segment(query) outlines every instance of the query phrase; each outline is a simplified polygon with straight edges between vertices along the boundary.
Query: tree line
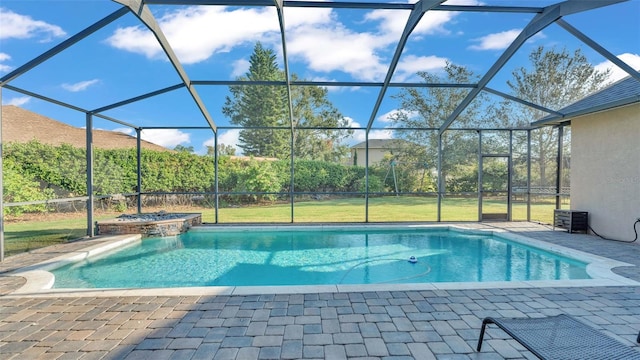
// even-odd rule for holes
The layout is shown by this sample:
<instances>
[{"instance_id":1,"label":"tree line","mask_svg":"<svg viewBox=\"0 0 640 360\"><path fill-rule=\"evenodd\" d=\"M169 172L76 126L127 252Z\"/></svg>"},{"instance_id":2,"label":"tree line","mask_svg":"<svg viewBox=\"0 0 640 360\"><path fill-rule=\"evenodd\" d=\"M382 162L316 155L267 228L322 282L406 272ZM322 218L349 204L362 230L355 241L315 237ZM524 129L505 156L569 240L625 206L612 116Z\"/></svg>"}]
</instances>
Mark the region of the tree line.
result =
<instances>
[{"instance_id":1,"label":"tree line","mask_svg":"<svg viewBox=\"0 0 640 360\"><path fill-rule=\"evenodd\" d=\"M66 144L55 146L33 140L27 143L9 143L3 145L4 183L4 203L10 203L87 196L86 150ZM243 204L278 200L278 193L289 193L291 186L290 160L260 160L250 157L219 156L218 161L218 191L222 193L236 192L221 197L227 204ZM188 193L215 192L215 166L213 157L182 151L162 151L141 149L141 174L142 192L156 193ZM318 160L295 159L294 163L295 173L293 184L296 192L320 192L331 193L364 191L365 168ZM137 153L135 149L93 149L94 160L93 189L95 195L131 194L137 191ZM46 212L45 204L5 207L5 214L18 215L23 212ZM384 191L379 186L376 191Z\"/></svg>"},{"instance_id":2,"label":"tree line","mask_svg":"<svg viewBox=\"0 0 640 360\"><path fill-rule=\"evenodd\" d=\"M288 94L286 86L270 85L232 85L222 111L233 124L241 126L239 147L245 155L286 159L292 155L296 158L342 162L348 151L345 141L353 131L330 129L348 126L348 120L328 101L326 88L315 86L294 86ZM542 107L535 108L519 102L493 96L483 90L454 121L452 128L507 128L528 127L529 123L548 115L541 108L558 110L608 85L610 70L600 71L595 69L580 49L570 52L566 49L546 49L540 45L529 54L530 66L513 69L507 84L510 95ZM390 97L398 104L390 119L391 128L440 128L468 94L469 87L404 87ZM445 131L441 139L443 148L447 153L447 161L442 164L441 171L445 184L457 189L462 169L475 166L477 159L468 155L476 152L477 137L461 131ZM404 147L394 149L393 159L387 159L402 164L428 164L431 173L435 172L438 156L439 135L437 131L409 131L395 130L392 137L406 141ZM532 152L537 153L535 164L538 184L543 187L554 184L554 171L557 141L554 128L549 127L533 131ZM250 58L250 66L245 75L236 79L242 81L265 81L284 82L286 73L277 66L275 52L257 43ZM442 72L416 72L420 81L429 84L475 84L481 78L466 66L447 63ZM408 174L421 171L410 165L398 168ZM508 140L503 137L495 137L499 146L506 147ZM314 126L314 130L286 131L288 125L298 129ZM229 154L229 144L219 144ZM520 132L518 140L522 142L525 134ZM298 80L298 75L292 74L291 81ZM490 153L492 149L486 149L482 153Z\"/></svg>"},{"instance_id":3,"label":"tree line","mask_svg":"<svg viewBox=\"0 0 640 360\"><path fill-rule=\"evenodd\" d=\"M11 203L87 196L86 150L66 144L55 146L33 140L26 143L8 143L3 145L4 183L4 203ZM217 180L219 199L224 206L243 205L288 200L292 184L291 161L287 159L258 159L251 157L226 156L218 156ZM180 193L188 199L199 193L208 193L209 204L213 205L213 196L216 192L216 169L213 157L184 151L164 151L141 149L141 191L145 193ZM293 190L297 199L313 199L319 194L326 196L364 196L367 190L365 167L321 160L293 159ZM391 151L384 160L370 166L368 174L368 191L373 196L388 193L433 193L437 191L436 177L426 164L396 162ZM103 149L97 148L92 151L94 157L93 188L97 197L137 193L137 149ZM447 192L477 192L477 167L459 164L451 173L456 175L447 182ZM506 178L506 168L498 163L488 172L495 175L484 180L494 188L501 188ZM19 215L25 212L46 212L49 208L44 204L5 207L5 215ZM113 209L120 211L127 210L125 206Z\"/></svg>"}]
</instances>

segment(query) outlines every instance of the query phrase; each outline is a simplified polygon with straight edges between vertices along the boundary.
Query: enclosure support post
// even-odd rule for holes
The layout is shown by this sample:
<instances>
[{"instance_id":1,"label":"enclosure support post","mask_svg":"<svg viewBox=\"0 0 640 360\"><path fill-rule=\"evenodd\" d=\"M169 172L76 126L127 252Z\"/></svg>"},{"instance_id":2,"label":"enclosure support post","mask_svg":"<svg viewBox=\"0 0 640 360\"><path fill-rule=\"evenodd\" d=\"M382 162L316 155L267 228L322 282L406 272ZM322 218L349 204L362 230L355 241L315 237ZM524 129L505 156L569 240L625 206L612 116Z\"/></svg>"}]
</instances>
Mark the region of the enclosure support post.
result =
<instances>
[{"instance_id":1,"label":"enclosure support post","mask_svg":"<svg viewBox=\"0 0 640 360\"><path fill-rule=\"evenodd\" d=\"M482 153L483 155L482 148L482 130L477 130L478 136L478 221L482 221L482 216L483 194L483 158Z\"/></svg>"},{"instance_id":2,"label":"enclosure support post","mask_svg":"<svg viewBox=\"0 0 640 360\"><path fill-rule=\"evenodd\" d=\"M86 113L86 168L87 175L86 179L87 185L87 236L92 237L95 235L93 221L94 210L93 177L94 173L93 164L93 134L92 130L93 126L93 115L90 113Z\"/></svg>"},{"instance_id":3,"label":"enclosure support post","mask_svg":"<svg viewBox=\"0 0 640 360\"><path fill-rule=\"evenodd\" d=\"M1 213L0 220L0 262L4 262L4 256L5 252L4 245L4 199L4 192L3 175L3 171L0 171L0 215ZM0 105L0 169L3 169L3 153L2 149L3 145L2 136L2 109ZM0 104L2 99L2 87L0 87Z\"/></svg>"},{"instance_id":4,"label":"enclosure support post","mask_svg":"<svg viewBox=\"0 0 640 360\"><path fill-rule=\"evenodd\" d=\"M290 199L290 223L294 223L294 194L295 189L294 188L294 178L295 174L294 163L294 142L295 144L294 135L295 130L292 125L290 137L290 189L289 193ZM291 101L288 102L291 104Z\"/></svg>"},{"instance_id":5,"label":"enclosure support post","mask_svg":"<svg viewBox=\"0 0 640 360\"><path fill-rule=\"evenodd\" d=\"M513 131L509 129L509 152L507 174L507 220L512 222L512 183L513 161L512 163L513 155Z\"/></svg>"},{"instance_id":6,"label":"enclosure support post","mask_svg":"<svg viewBox=\"0 0 640 360\"><path fill-rule=\"evenodd\" d=\"M527 132L527 181L526 185L527 203L527 221L531 221L531 145L532 141L531 134L532 129L528 129Z\"/></svg>"},{"instance_id":7,"label":"enclosure support post","mask_svg":"<svg viewBox=\"0 0 640 360\"><path fill-rule=\"evenodd\" d=\"M214 196L215 194L214 201L214 209L215 223L218 224L219 220L218 221L219 209L219 199L218 166L218 134L217 130L214 134Z\"/></svg>"},{"instance_id":8,"label":"enclosure support post","mask_svg":"<svg viewBox=\"0 0 640 360\"><path fill-rule=\"evenodd\" d=\"M136 128L136 139L137 149L136 147L137 153L136 152L137 160L137 186L136 184L137 190L137 213L140 214L142 213L142 190L141 175L142 177L141 168L141 128Z\"/></svg>"},{"instance_id":9,"label":"enclosure support post","mask_svg":"<svg viewBox=\"0 0 640 360\"><path fill-rule=\"evenodd\" d=\"M365 134L365 223L369 223L369 134L368 129Z\"/></svg>"},{"instance_id":10,"label":"enclosure support post","mask_svg":"<svg viewBox=\"0 0 640 360\"><path fill-rule=\"evenodd\" d=\"M438 159L437 157L438 162L437 166L438 178L437 195L438 193L437 202L437 222L441 222L441 211L443 192L443 184L444 182L442 178L442 139L443 133L439 132L438 135Z\"/></svg>"},{"instance_id":11,"label":"enclosure support post","mask_svg":"<svg viewBox=\"0 0 640 360\"><path fill-rule=\"evenodd\" d=\"M556 209L561 209L561 199L562 179L563 161L562 163L563 155L563 145L564 129L564 125L560 124L558 128L557 158L556 175Z\"/></svg>"}]
</instances>

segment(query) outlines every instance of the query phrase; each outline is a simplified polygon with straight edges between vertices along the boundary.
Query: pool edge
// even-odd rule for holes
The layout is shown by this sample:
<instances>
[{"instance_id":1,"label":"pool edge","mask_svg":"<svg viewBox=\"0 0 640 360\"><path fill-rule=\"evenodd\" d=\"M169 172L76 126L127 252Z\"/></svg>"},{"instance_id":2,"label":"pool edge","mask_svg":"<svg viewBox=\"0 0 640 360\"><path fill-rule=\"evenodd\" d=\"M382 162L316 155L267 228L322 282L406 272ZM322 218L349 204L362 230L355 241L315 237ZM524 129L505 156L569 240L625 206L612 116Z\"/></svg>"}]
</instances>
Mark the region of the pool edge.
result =
<instances>
[{"instance_id":1,"label":"pool edge","mask_svg":"<svg viewBox=\"0 0 640 360\"><path fill-rule=\"evenodd\" d=\"M55 280L53 274L48 271L85 258L99 254L141 239L141 235L123 235L103 237L100 244L90 245L83 249L30 266L12 271L7 276L19 276L26 279L24 286L2 297L89 297L170 295L195 296L243 295L270 294L300 294L324 292L338 293L345 292L450 290L504 289L527 288L606 286L640 286L639 282L614 273L612 268L635 265L577 250L500 229L481 229L468 227L458 224L446 224L429 225L425 224L379 225L319 225L323 230L389 228L438 228L464 232L489 234L578 260L587 263L587 273L594 279L478 282L479 283L459 282L389 284L310 285L255 286L223 286L201 287L152 288L136 289L131 288L113 289L52 289ZM247 231L264 230L265 226L225 226L219 230L227 230L235 228ZM294 225L292 226L273 226L272 229L303 230L315 225ZM200 227L195 227L191 230L201 231ZM206 225L202 228L212 229Z\"/></svg>"}]
</instances>

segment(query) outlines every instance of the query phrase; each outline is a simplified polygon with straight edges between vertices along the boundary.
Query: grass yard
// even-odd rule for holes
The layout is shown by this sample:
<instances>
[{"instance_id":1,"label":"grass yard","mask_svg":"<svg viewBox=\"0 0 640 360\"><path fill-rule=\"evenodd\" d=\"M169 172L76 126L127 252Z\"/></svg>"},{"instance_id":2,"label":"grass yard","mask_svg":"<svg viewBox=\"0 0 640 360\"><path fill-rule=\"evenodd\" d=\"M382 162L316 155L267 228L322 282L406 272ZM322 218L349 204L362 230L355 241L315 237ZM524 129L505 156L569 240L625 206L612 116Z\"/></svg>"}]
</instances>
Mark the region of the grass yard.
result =
<instances>
[{"instance_id":1,"label":"grass yard","mask_svg":"<svg viewBox=\"0 0 640 360\"><path fill-rule=\"evenodd\" d=\"M4 225L5 247L5 256L9 256L43 247L66 242L86 236L87 232L87 221L83 214L73 213L68 214L57 214L54 216L38 216L25 221L5 221ZM106 215L96 218L96 220L105 219L118 215Z\"/></svg>"},{"instance_id":2,"label":"grass yard","mask_svg":"<svg viewBox=\"0 0 640 360\"><path fill-rule=\"evenodd\" d=\"M80 238L86 235L86 219L83 213L64 213L35 216L23 221L5 221L5 255L9 256L47 246ZM437 221L437 198L432 196L418 197L406 197L386 196L369 199L369 222L433 222ZM293 215L296 223L316 223L365 222L365 198L342 199L303 201L295 203ZM219 209L219 223L291 223L291 209L289 203L264 206L251 206ZM441 221L478 221L478 198L447 197L442 202ZM531 204L531 220L551 224L555 205L553 201ZM195 208L163 209L167 211L192 212L202 212L204 222L215 223L215 210L208 208ZM483 203L483 212L506 213L505 201L485 201ZM512 216L514 221L526 221L526 203L514 203L512 207ZM120 213L102 213L95 216L96 221L116 217ZM161 209L145 209L150 212Z\"/></svg>"},{"instance_id":3,"label":"grass yard","mask_svg":"<svg viewBox=\"0 0 640 360\"><path fill-rule=\"evenodd\" d=\"M437 222L437 197L404 197L388 196L369 199L369 222L397 222L418 221ZM365 222L365 198L350 198L345 199L297 202L294 207L294 219L296 223L335 222ZM291 212L289 204L280 204L276 205L219 209L219 223L290 222ZM442 203L441 221L478 221L478 200L469 198L453 197L444 199ZM546 223L552 223L554 203L550 201L531 205L531 220ZM483 209L484 213L493 213L506 212L506 206L504 202L496 201L483 201ZM526 203L514 203L512 207L512 216L514 221L526 221ZM215 213L206 209L203 213L203 222L215 222Z\"/></svg>"}]
</instances>

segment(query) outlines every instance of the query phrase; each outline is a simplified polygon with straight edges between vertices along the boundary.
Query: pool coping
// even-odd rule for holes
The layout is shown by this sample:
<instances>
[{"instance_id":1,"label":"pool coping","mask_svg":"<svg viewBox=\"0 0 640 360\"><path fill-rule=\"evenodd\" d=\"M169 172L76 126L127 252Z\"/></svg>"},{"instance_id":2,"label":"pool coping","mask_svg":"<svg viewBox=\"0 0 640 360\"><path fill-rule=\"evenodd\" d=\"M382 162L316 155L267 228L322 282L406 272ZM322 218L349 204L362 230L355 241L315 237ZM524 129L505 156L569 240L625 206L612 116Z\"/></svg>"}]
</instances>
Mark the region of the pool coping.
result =
<instances>
[{"instance_id":1,"label":"pool coping","mask_svg":"<svg viewBox=\"0 0 640 360\"><path fill-rule=\"evenodd\" d=\"M634 265L513 233L503 229L481 229L465 227L461 225L413 225L401 224L361 225L313 224L315 225L219 226L205 225L194 227L189 231L260 231L271 230L304 231L312 227L317 231L376 229L389 229L418 230L426 228L448 230L476 234L489 234L507 240L538 248L553 253L588 263L586 270L591 279L472 282L450 282L387 284L309 285L187 287L162 288L74 289L75 288L52 289L55 279L50 270L142 240L142 235L116 235L102 238L100 244L89 245L81 250L71 252L43 262L12 271L6 275L23 277L26 281L22 287L4 296L9 297L43 297L55 295L57 297L87 297L180 295L186 296L239 295L275 294L334 293L347 292L449 290L508 289L564 287L640 286L640 282L616 274L611 270L617 267Z\"/></svg>"}]
</instances>

